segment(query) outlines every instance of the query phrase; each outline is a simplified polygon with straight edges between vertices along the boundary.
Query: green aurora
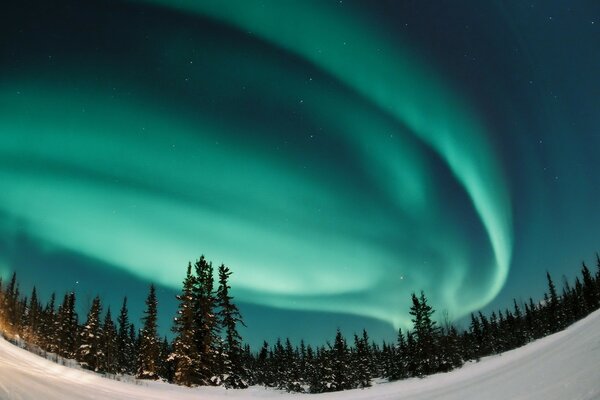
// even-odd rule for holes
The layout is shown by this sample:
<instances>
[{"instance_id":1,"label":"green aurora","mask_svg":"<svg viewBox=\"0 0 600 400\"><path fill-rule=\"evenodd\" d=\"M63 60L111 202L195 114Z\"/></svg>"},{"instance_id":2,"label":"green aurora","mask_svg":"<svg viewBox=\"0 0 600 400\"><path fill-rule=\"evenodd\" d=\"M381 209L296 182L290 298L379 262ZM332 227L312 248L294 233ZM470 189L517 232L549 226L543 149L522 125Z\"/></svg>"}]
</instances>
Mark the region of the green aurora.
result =
<instances>
[{"instance_id":1,"label":"green aurora","mask_svg":"<svg viewBox=\"0 0 600 400\"><path fill-rule=\"evenodd\" d=\"M250 33L258 49L275 48L268 56L257 51L251 57L226 40L204 43L202 54L194 53L184 28L160 33L145 53L161 57L161 77L178 97L162 96L160 84L151 85L152 76L123 74L118 63L99 66L96 60L66 60L60 70L21 69L0 81L0 177L3 189L0 211L26 227L28 234L49 245L73 250L167 286L179 287L187 261L201 253L233 267L235 296L243 301L277 308L345 313L381 319L397 327L409 324L408 293L424 289L436 304L457 318L489 303L503 287L509 270L513 240L509 191L502 166L488 140L491 135L476 110L430 65L426 65L410 47L389 43L377 27L353 14L336 12L333 3L316 2L184 1L152 2L228 24L220 28ZM202 106L187 101L196 95L217 100ZM478 218L479 226L462 226L464 221ZM311 23L317 14L328 24ZM312 150L312 143L321 140L321 149Z\"/></svg>"}]
</instances>

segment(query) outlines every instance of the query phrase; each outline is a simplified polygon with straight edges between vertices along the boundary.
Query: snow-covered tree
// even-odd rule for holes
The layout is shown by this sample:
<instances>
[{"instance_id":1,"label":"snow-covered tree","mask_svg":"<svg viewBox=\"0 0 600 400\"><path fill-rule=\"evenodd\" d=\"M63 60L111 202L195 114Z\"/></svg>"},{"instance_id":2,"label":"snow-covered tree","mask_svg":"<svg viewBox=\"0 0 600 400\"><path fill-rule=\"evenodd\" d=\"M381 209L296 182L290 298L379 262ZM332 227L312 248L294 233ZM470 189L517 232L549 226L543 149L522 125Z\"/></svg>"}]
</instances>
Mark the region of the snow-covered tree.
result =
<instances>
[{"instance_id":1,"label":"snow-covered tree","mask_svg":"<svg viewBox=\"0 0 600 400\"><path fill-rule=\"evenodd\" d=\"M117 321L118 326L117 331L117 357L118 373L127 373L131 374L134 373L133 366L135 365L134 361L136 358L134 352L134 343L131 339L130 334L130 326L127 303L127 297L125 297L123 301Z\"/></svg>"},{"instance_id":2,"label":"snow-covered tree","mask_svg":"<svg viewBox=\"0 0 600 400\"><path fill-rule=\"evenodd\" d=\"M138 366L136 376L141 379L150 379L155 380L159 378L158 372L159 340L157 334L157 302L155 286L151 283L146 303L146 308L142 319L143 325L140 335L140 341L138 357Z\"/></svg>"},{"instance_id":3,"label":"snow-covered tree","mask_svg":"<svg viewBox=\"0 0 600 400\"><path fill-rule=\"evenodd\" d=\"M120 372L119 363L119 356L118 335L116 327L112 318L111 310L109 306L102 327L102 338L101 343L103 351L103 358L99 369L105 372L113 374Z\"/></svg>"},{"instance_id":4,"label":"snow-covered tree","mask_svg":"<svg viewBox=\"0 0 600 400\"><path fill-rule=\"evenodd\" d=\"M196 325L195 321L196 311L194 307L197 303L194 296L194 289L195 279L192 273L192 267L189 263L187 270L186 276L183 282L182 294L178 295L179 304L172 331L176 334L173 344L173 351L168 358L174 362L174 382L181 385L191 386L200 383L196 371L199 366L200 360L200 356L196 344Z\"/></svg>"},{"instance_id":5,"label":"snow-covered tree","mask_svg":"<svg viewBox=\"0 0 600 400\"><path fill-rule=\"evenodd\" d=\"M74 292L70 292L64 295L63 301L59 308L56 323L56 345L58 354L63 357L68 358L76 358L78 347L78 335L79 331L78 320L78 316L75 310L75 304L76 300Z\"/></svg>"},{"instance_id":6,"label":"snow-covered tree","mask_svg":"<svg viewBox=\"0 0 600 400\"><path fill-rule=\"evenodd\" d=\"M102 344L102 328L100 320L101 304L99 296L97 296L93 299L91 307L87 315L86 321L82 328L80 335L80 345L77 354L77 358L84 367L96 371L98 371L103 361L104 354Z\"/></svg>"},{"instance_id":7,"label":"snow-covered tree","mask_svg":"<svg viewBox=\"0 0 600 400\"><path fill-rule=\"evenodd\" d=\"M216 298L214 290L214 281L212 264L207 261L202 255L199 260L194 264L196 275L194 281L193 295L196 303L194 306L195 314L194 318L195 324L195 341L199 356L199 364L196 370L198 378L199 385L213 385L218 384L219 378L216 374L219 363L219 345L220 341L219 330L219 326L216 313Z\"/></svg>"},{"instance_id":8,"label":"snow-covered tree","mask_svg":"<svg viewBox=\"0 0 600 400\"><path fill-rule=\"evenodd\" d=\"M228 282L231 272L223 263L219 268L219 285L216 296L219 309L218 315L220 322L225 334L223 365L224 386L231 388L244 388L248 386L247 381L247 373L242 362L242 347L241 343L242 339L237 329L238 324L244 324L238 308L233 302L233 298L230 294L230 287Z\"/></svg>"}]
</instances>

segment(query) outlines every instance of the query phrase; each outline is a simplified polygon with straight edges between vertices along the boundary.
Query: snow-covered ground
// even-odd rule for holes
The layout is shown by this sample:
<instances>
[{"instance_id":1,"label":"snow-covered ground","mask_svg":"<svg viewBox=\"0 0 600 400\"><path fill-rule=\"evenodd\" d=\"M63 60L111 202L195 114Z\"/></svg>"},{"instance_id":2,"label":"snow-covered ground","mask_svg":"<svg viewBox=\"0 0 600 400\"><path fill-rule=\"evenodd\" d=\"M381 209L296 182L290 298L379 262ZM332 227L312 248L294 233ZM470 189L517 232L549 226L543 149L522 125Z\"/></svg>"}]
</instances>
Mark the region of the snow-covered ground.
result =
<instances>
[{"instance_id":1,"label":"snow-covered ground","mask_svg":"<svg viewBox=\"0 0 600 400\"><path fill-rule=\"evenodd\" d=\"M335 399L392 399L415 400L438 399L461 400L527 399L554 400L585 400L600 399L600 310L564 331L537 341L526 346L500 355L486 358L477 363L470 363L459 370L426 378L379 384L372 388L317 395L292 394L256 387L245 390L227 390L220 388L196 388L192 389L156 382L145 382L141 384L128 383L111 380L83 370L61 366L28 352L0 339L0 400L38 400L107 399L116 400L139 399L214 399L271 398L284 400L292 397Z\"/></svg>"}]
</instances>

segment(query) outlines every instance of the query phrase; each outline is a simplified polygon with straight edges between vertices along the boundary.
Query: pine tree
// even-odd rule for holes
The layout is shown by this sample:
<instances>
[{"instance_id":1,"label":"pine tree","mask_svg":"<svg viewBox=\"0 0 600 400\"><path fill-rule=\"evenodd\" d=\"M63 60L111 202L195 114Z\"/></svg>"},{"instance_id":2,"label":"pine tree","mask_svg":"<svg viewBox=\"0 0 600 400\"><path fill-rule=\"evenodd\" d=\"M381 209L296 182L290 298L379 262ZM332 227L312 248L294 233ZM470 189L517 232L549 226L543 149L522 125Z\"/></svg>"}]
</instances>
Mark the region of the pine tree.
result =
<instances>
[{"instance_id":1,"label":"pine tree","mask_svg":"<svg viewBox=\"0 0 600 400\"><path fill-rule=\"evenodd\" d=\"M177 314L174 320L174 325L172 329L176 336L173 345L173 351L168 358L173 361L175 370L173 379L175 383L182 385L191 386L200 382L198 378L195 374L200 362L200 356L196 346L195 303L194 291L195 279L191 272L192 265L188 264L187 273L183 283L182 293L177 296L179 303Z\"/></svg>"},{"instance_id":2,"label":"pine tree","mask_svg":"<svg viewBox=\"0 0 600 400\"><path fill-rule=\"evenodd\" d=\"M195 264L196 275L193 292L196 303L194 307L195 311L195 319L196 325L195 330L196 336L195 340L197 349L200 356L200 362L197 369L198 377L198 383L202 385L216 384L218 379L215 374L219 364L218 358L219 330L219 326L216 315L216 299L214 291L214 281L212 264L207 262L203 255Z\"/></svg>"},{"instance_id":3,"label":"pine tree","mask_svg":"<svg viewBox=\"0 0 600 400\"><path fill-rule=\"evenodd\" d=\"M233 302L233 298L230 294L230 287L228 283L231 272L223 263L219 268L219 287L217 291L217 300L220 310L218 314L223 328L225 332L225 346L226 360L224 373L226 377L224 381L224 385L229 388L247 388L246 377L247 373L244 371L241 361L241 337L237 330L237 323L244 325L241 315L238 308Z\"/></svg>"},{"instance_id":4,"label":"pine tree","mask_svg":"<svg viewBox=\"0 0 600 400\"><path fill-rule=\"evenodd\" d=\"M263 340L263 344L258 354L256 362L257 369L256 374L256 383L269 387L273 387L273 380L270 371L269 347L268 342L264 341Z\"/></svg>"},{"instance_id":5,"label":"pine tree","mask_svg":"<svg viewBox=\"0 0 600 400\"><path fill-rule=\"evenodd\" d=\"M25 316L25 320L24 339L30 343L39 344L38 340L40 336L42 313L42 307L39 302L35 285L32 290L32 293L29 301L29 305L26 310Z\"/></svg>"},{"instance_id":6,"label":"pine tree","mask_svg":"<svg viewBox=\"0 0 600 400\"><path fill-rule=\"evenodd\" d=\"M514 347L518 347L523 346L526 342L526 337L524 331L524 325L523 316L520 308L517 303L516 299L513 299L514 313L513 315L514 319L514 327L513 325L514 333Z\"/></svg>"},{"instance_id":7,"label":"pine tree","mask_svg":"<svg viewBox=\"0 0 600 400\"><path fill-rule=\"evenodd\" d=\"M409 374L408 368L410 356L408 346L403 333L401 329L398 330L396 349L396 354L392 376L390 378L391 380L395 380L407 378Z\"/></svg>"},{"instance_id":8,"label":"pine tree","mask_svg":"<svg viewBox=\"0 0 600 400\"><path fill-rule=\"evenodd\" d=\"M150 379L155 380L159 378L158 373L159 342L157 334L157 301L155 287L151 283L146 303L146 308L142 320L143 324L143 328L140 335L140 341L138 361L137 377L141 379Z\"/></svg>"},{"instance_id":9,"label":"pine tree","mask_svg":"<svg viewBox=\"0 0 600 400\"><path fill-rule=\"evenodd\" d=\"M170 356L172 353L172 347L167 338L168 337L164 337L160 345L158 364L158 373L160 377L169 382L173 382L174 374L175 370L174 367L174 363Z\"/></svg>"},{"instance_id":10,"label":"pine tree","mask_svg":"<svg viewBox=\"0 0 600 400\"><path fill-rule=\"evenodd\" d=\"M281 362L283 373L281 385L287 392L303 392L299 371L299 361L297 352L294 349L289 338L286 338L285 346L283 350Z\"/></svg>"},{"instance_id":11,"label":"pine tree","mask_svg":"<svg viewBox=\"0 0 600 400\"><path fill-rule=\"evenodd\" d=\"M599 299L600 297L600 254L598 253L596 253L596 265L597 269L595 277L596 289L597 295Z\"/></svg>"},{"instance_id":12,"label":"pine tree","mask_svg":"<svg viewBox=\"0 0 600 400\"><path fill-rule=\"evenodd\" d=\"M102 329L100 320L101 306L100 299L97 295L92 302L91 308L88 313L86 322L82 329L80 337L80 344L77 355L77 358L84 367L94 371L99 371L102 364L104 355L102 347Z\"/></svg>"},{"instance_id":13,"label":"pine tree","mask_svg":"<svg viewBox=\"0 0 600 400\"><path fill-rule=\"evenodd\" d=\"M17 331L18 327L18 300L19 292L17 280L16 276L16 272L13 272L5 293L5 326L6 330L9 334L13 334Z\"/></svg>"},{"instance_id":14,"label":"pine tree","mask_svg":"<svg viewBox=\"0 0 600 400\"><path fill-rule=\"evenodd\" d=\"M117 338L117 356L118 372L124 374L132 374L135 357L133 348L134 344L131 338L129 330L130 330L130 326L128 314L127 301L127 297L125 297L123 301L117 321L118 325Z\"/></svg>"},{"instance_id":15,"label":"pine tree","mask_svg":"<svg viewBox=\"0 0 600 400\"><path fill-rule=\"evenodd\" d=\"M595 283L588 268L585 263L582 263L582 271L581 269L583 280L583 296L585 304L586 310L590 312L598 308L598 297Z\"/></svg>"},{"instance_id":16,"label":"pine tree","mask_svg":"<svg viewBox=\"0 0 600 400\"><path fill-rule=\"evenodd\" d=\"M314 374L310 377L309 390L312 393L321 393L339 390L336 384L336 375L334 371L334 350L329 345L330 349L326 349L323 347L318 348L316 354L314 364Z\"/></svg>"},{"instance_id":17,"label":"pine tree","mask_svg":"<svg viewBox=\"0 0 600 400\"><path fill-rule=\"evenodd\" d=\"M2 333L6 324L5 317L5 307L6 309L5 294L3 288L3 280L1 274L0 277L0 334Z\"/></svg>"},{"instance_id":18,"label":"pine tree","mask_svg":"<svg viewBox=\"0 0 600 400\"><path fill-rule=\"evenodd\" d=\"M333 374L333 384L331 388L336 391L350 389L351 387L349 359L349 350L345 339L342 335L340 330L338 328L331 354L331 366Z\"/></svg>"},{"instance_id":19,"label":"pine tree","mask_svg":"<svg viewBox=\"0 0 600 400\"><path fill-rule=\"evenodd\" d=\"M548 288L549 299L545 303L545 307L547 322L546 321L547 329L547 333L552 333L558 331L562 325L560 321L559 310L558 298L555 286L549 272L547 272L547 276Z\"/></svg>"},{"instance_id":20,"label":"pine tree","mask_svg":"<svg viewBox=\"0 0 600 400\"><path fill-rule=\"evenodd\" d=\"M118 335L116 327L112 318L110 307L109 307L106 314L102 328L102 338L101 342L102 346L103 356L100 370L112 374L120 373L119 362L119 354Z\"/></svg>"},{"instance_id":21,"label":"pine tree","mask_svg":"<svg viewBox=\"0 0 600 400\"><path fill-rule=\"evenodd\" d=\"M418 298L413 292L412 297L412 305L409 313L413 316L412 321L414 325L416 352L414 353L416 365L416 372L418 376L422 376L430 374L437 371L439 364L437 347L438 345L438 330L435 322L431 318L435 310L427 304L427 300L422 290L420 298Z\"/></svg>"},{"instance_id":22,"label":"pine tree","mask_svg":"<svg viewBox=\"0 0 600 400\"><path fill-rule=\"evenodd\" d=\"M352 364L351 364L355 382L351 387L356 387L363 388L371 386L371 380L372 378L370 366L370 355L368 337L366 332L364 329L362 338L355 334L354 337L354 350Z\"/></svg>"},{"instance_id":23,"label":"pine tree","mask_svg":"<svg viewBox=\"0 0 600 400\"><path fill-rule=\"evenodd\" d=\"M471 312L471 317L470 332L472 339L472 346L469 347L472 349L473 358L477 360L482 356L483 336L479 319L475 317L475 315Z\"/></svg>"},{"instance_id":24,"label":"pine tree","mask_svg":"<svg viewBox=\"0 0 600 400\"><path fill-rule=\"evenodd\" d=\"M62 304L59 308L57 318L56 337L57 351L59 355L65 358L75 358L78 348L78 335L79 331L78 320L78 316L75 310L75 303L76 301L74 292L70 292L64 295Z\"/></svg>"},{"instance_id":25,"label":"pine tree","mask_svg":"<svg viewBox=\"0 0 600 400\"><path fill-rule=\"evenodd\" d=\"M131 351L128 354L128 359L126 366L130 369L126 372L133 375L137 373L137 370L139 358L140 340L140 336L138 330L137 332L135 326L132 322L129 326L129 343L131 347Z\"/></svg>"},{"instance_id":26,"label":"pine tree","mask_svg":"<svg viewBox=\"0 0 600 400\"><path fill-rule=\"evenodd\" d=\"M53 292L42 313L40 332L41 332L40 339L40 345L44 350L55 353L57 349L56 344L56 325L55 302L55 293Z\"/></svg>"}]
</instances>

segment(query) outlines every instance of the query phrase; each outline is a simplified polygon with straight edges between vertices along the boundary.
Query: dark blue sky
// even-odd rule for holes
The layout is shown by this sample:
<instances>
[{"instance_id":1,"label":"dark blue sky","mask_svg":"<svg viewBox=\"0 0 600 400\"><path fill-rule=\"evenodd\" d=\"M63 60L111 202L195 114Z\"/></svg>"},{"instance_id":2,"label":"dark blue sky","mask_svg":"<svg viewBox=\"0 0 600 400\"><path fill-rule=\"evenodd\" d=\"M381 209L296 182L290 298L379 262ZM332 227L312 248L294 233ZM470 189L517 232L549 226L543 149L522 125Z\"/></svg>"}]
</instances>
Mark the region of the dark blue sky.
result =
<instances>
[{"instance_id":1,"label":"dark blue sky","mask_svg":"<svg viewBox=\"0 0 600 400\"><path fill-rule=\"evenodd\" d=\"M188 264L202 254L234 270L233 289L248 323L245 335L252 345L281 336L321 343L340 327L349 334L365 327L377 338L392 337L394 328L407 325L410 291L426 290L435 308L458 320L475 309L505 307L515 298L540 297L545 289L544 272L572 277L583 258L592 262L600 231L598 153L600 146L600 4L592 1L427 2L166 1L25 3L11 6L0 18L0 268L3 277L16 270L26 291L35 283L43 295L76 289L82 314L97 292L115 308L127 294L133 316L139 317L149 282L158 283L162 332L166 333L176 306L174 296Z\"/></svg>"}]
</instances>

